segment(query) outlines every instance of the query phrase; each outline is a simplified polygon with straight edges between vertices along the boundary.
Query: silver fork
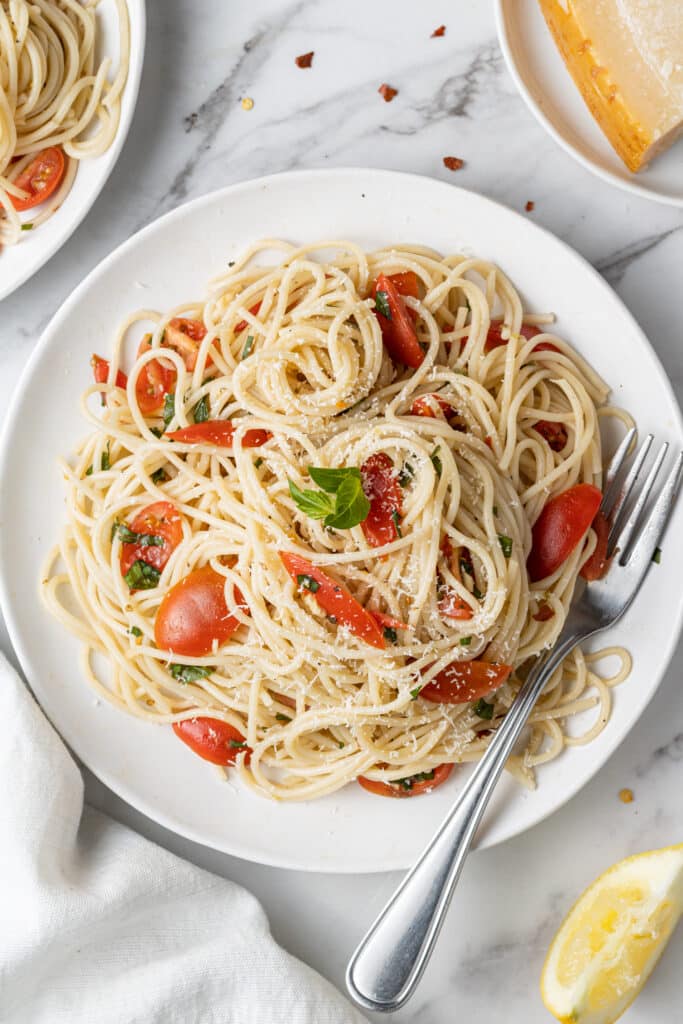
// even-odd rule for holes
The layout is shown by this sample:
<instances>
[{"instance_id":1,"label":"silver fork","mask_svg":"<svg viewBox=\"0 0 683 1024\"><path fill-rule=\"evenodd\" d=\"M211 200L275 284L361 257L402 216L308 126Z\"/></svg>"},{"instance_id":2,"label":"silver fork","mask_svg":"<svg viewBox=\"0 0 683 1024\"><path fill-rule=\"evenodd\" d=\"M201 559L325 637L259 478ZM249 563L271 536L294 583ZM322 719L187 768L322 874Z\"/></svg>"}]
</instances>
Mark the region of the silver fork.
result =
<instances>
[{"instance_id":1,"label":"silver fork","mask_svg":"<svg viewBox=\"0 0 683 1024\"><path fill-rule=\"evenodd\" d=\"M636 434L632 428L619 446L606 473L601 510L609 522L608 554L615 557L605 578L588 584L571 605L565 624L553 648L536 662L485 753L440 828L371 927L350 960L345 981L352 998L363 1007L375 1011L395 1011L411 997L428 962L473 838L505 763L549 677L575 645L616 622L629 607L639 589L660 542L679 485L683 463L681 452L647 515L645 509L669 447L663 443L641 488L635 489L654 439L648 434L624 477L623 470Z\"/></svg>"}]
</instances>

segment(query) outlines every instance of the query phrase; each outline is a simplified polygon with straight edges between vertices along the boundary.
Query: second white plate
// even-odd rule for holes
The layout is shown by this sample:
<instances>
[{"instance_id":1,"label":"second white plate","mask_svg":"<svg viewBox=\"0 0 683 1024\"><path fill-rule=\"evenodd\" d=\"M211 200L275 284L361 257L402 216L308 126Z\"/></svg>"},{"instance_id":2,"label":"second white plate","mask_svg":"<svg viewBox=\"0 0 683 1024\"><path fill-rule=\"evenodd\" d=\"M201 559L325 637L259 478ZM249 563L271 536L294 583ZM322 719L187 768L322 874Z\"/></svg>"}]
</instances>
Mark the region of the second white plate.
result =
<instances>
[{"instance_id":1,"label":"second white plate","mask_svg":"<svg viewBox=\"0 0 683 1024\"><path fill-rule=\"evenodd\" d=\"M307 870L355 872L408 867L444 815L468 769L459 769L450 784L421 799L398 801L375 797L354 784L333 795L311 803L275 804L217 776L206 763L188 753L169 729L143 722L98 701L80 674L78 642L45 612L38 595L39 568L63 524L64 490L56 459L88 431L79 411L79 396L92 379L89 359L94 348L106 356L117 325L137 307L164 309L203 295L208 280L253 239L279 236L297 242L346 237L368 248L408 241L429 245L445 253L468 251L499 263L522 293L528 310L556 312L559 332L573 343L613 386L615 401L631 410L643 430L652 429L677 445L683 443L682 421L668 382L647 340L614 293L581 257L533 223L482 197L426 178L375 170L336 170L291 173L239 184L189 203L149 226L105 259L67 300L45 332L18 386L0 447L0 597L12 639L29 682L49 717L81 760L122 798L166 827L209 846L256 861ZM501 781L480 835L480 845L492 845L524 830L562 805L597 772L652 698L670 657L680 624L683 598L674 546L683 534L683 502L671 526L662 564L652 570L630 614L600 642L627 644L634 658L634 673L616 692L613 713L606 729L590 744L570 750L538 772L539 789L528 793L508 778ZM40 410L40 416L25 416L28 407Z\"/></svg>"},{"instance_id":2,"label":"second white plate","mask_svg":"<svg viewBox=\"0 0 683 1024\"><path fill-rule=\"evenodd\" d=\"M509 70L523 98L540 123L567 152L592 173L621 189L668 205L683 206L683 139L637 175L630 172L612 148L586 106L564 63L547 26L537 0L496 0L496 16L499 39Z\"/></svg>"}]
</instances>

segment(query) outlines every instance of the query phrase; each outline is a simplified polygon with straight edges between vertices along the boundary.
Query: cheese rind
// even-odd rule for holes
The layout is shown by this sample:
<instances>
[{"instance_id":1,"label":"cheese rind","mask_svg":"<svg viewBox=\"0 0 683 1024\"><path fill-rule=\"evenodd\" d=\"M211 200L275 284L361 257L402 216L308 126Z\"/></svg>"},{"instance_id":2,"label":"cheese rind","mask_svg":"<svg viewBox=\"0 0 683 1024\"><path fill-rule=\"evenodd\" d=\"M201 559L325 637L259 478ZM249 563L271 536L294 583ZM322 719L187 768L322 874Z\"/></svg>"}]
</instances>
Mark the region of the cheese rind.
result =
<instances>
[{"instance_id":1,"label":"cheese rind","mask_svg":"<svg viewBox=\"0 0 683 1024\"><path fill-rule=\"evenodd\" d=\"M539 4L560 52L588 107L615 150L631 171L638 171L683 133L683 0L539 0Z\"/></svg>"}]
</instances>

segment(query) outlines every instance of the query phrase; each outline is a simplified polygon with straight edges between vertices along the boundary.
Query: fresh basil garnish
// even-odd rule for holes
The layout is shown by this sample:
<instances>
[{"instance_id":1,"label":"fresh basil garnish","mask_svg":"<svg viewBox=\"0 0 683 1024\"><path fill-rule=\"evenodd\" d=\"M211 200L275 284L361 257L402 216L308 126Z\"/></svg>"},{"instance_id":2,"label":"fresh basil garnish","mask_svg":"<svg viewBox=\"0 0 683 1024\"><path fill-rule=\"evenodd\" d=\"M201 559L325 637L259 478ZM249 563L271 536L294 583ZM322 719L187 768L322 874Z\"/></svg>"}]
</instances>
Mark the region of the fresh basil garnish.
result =
<instances>
[{"instance_id":1,"label":"fresh basil garnish","mask_svg":"<svg viewBox=\"0 0 683 1024\"><path fill-rule=\"evenodd\" d=\"M154 546L160 547L164 545L165 539L158 535L138 533L132 530L124 523L114 522L112 529L112 539L117 534L122 543L135 544L143 547Z\"/></svg>"},{"instance_id":2,"label":"fresh basil garnish","mask_svg":"<svg viewBox=\"0 0 683 1024\"><path fill-rule=\"evenodd\" d=\"M441 459L438 454L440 447L441 446L437 446L431 454L430 457L438 478L441 478L443 468Z\"/></svg>"},{"instance_id":3,"label":"fresh basil garnish","mask_svg":"<svg viewBox=\"0 0 683 1024\"><path fill-rule=\"evenodd\" d=\"M175 393L171 392L165 394L163 408L163 422L167 428L174 417L175 413Z\"/></svg>"},{"instance_id":4,"label":"fresh basil garnish","mask_svg":"<svg viewBox=\"0 0 683 1024\"><path fill-rule=\"evenodd\" d=\"M312 593L316 593L320 586L319 582L311 576L307 574L297 574L297 582L302 589L307 589Z\"/></svg>"},{"instance_id":5,"label":"fresh basil garnish","mask_svg":"<svg viewBox=\"0 0 683 1024\"><path fill-rule=\"evenodd\" d=\"M381 315L390 320L392 319L388 296L388 292L381 290L377 290L375 297L375 308Z\"/></svg>"},{"instance_id":6,"label":"fresh basil garnish","mask_svg":"<svg viewBox=\"0 0 683 1024\"><path fill-rule=\"evenodd\" d=\"M416 783L424 781L431 781L434 777L434 770L432 770L415 774L415 775L395 780L393 780L391 784L399 786L405 790L410 791Z\"/></svg>"},{"instance_id":7,"label":"fresh basil garnish","mask_svg":"<svg viewBox=\"0 0 683 1024\"><path fill-rule=\"evenodd\" d=\"M182 683L188 683L197 681L208 677L215 671L215 667L211 666L196 666L173 663L169 667L171 674L174 678Z\"/></svg>"},{"instance_id":8,"label":"fresh basil garnish","mask_svg":"<svg viewBox=\"0 0 683 1024\"><path fill-rule=\"evenodd\" d=\"M308 466L308 471L311 478L321 489L320 491L302 490L292 481L288 480L290 493L298 508L310 518L324 521L325 526L338 529L349 529L364 521L370 510L370 504L363 490L360 470L355 467L332 469Z\"/></svg>"},{"instance_id":9,"label":"fresh basil garnish","mask_svg":"<svg viewBox=\"0 0 683 1024\"><path fill-rule=\"evenodd\" d=\"M194 406L193 413L194 422L197 423L206 422L209 418L210 414L209 407L209 400L208 395L205 394Z\"/></svg>"},{"instance_id":10,"label":"fresh basil garnish","mask_svg":"<svg viewBox=\"0 0 683 1024\"><path fill-rule=\"evenodd\" d=\"M246 359L250 354L253 348L254 342L254 336L250 335L246 339L241 356L242 361Z\"/></svg>"},{"instance_id":11,"label":"fresh basil garnish","mask_svg":"<svg viewBox=\"0 0 683 1024\"><path fill-rule=\"evenodd\" d=\"M137 590L152 589L157 586L161 575L157 569L140 559L137 559L124 576L125 581L131 590Z\"/></svg>"},{"instance_id":12,"label":"fresh basil garnish","mask_svg":"<svg viewBox=\"0 0 683 1024\"><path fill-rule=\"evenodd\" d=\"M494 712L494 705L481 698L476 703L472 705L472 710L481 718L487 720L491 720Z\"/></svg>"},{"instance_id":13,"label":"fresh basil garnish","mask_svg":"<svg viewBox=\"0 0 683 1024\"><path fill-rule=\"evenodd\" d=\"M505 535L498 534L498 539L505 558L508 559L511 557L512 552L513 542L511 538Z\"/></svg>"}]
</instances>

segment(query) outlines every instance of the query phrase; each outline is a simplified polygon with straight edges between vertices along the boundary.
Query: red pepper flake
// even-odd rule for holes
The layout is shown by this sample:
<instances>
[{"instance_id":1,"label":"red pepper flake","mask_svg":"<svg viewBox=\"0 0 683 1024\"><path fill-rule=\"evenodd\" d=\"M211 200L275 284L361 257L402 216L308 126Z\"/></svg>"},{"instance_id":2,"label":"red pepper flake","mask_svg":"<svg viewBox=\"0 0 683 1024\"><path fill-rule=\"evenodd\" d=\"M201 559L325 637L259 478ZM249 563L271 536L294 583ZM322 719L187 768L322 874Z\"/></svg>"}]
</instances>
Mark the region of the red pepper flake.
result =
<instances>
[{"instance_id":1,"label":"red pepper flake","mask_svg":"<svg viewBox=\"0 0 683 1024\"><path fill-rule=\"evenodd\" d=\"M552 607L546 602L541 602L536 613L532 616L535 621L544 622L554 617L555 613Z\"/></svg>"},{"instance_id":2,"label":"red pepper flake","mask_svg":"<svg viewBox=\"0 0 683 1024\"><path fill-rule=\"evenodd\" d=\"M446 25L441 25L431 33L431 38L438 37L443 37L446 32Z\"/></svg>"},{"instance_id":3,"label":"red pepper flake","mask_svg":"<svg viewBox=\"0 0 683 1024\"><path fill-rule=\"evenodd\" d=\"M379 87L378 91L385 101L390 103L397 94L398 90L392 87L386 83L384 83Z\"/></svg>"},{"instance_id":4,"label":"red pepper flake","mask_svg":"<svg viewBox=\"0 0 683 1024\"><path fill-rule=\"evenodd\" d=\"M535 204L532 200L528 200L525 205L525 209L527 212L531 212L535 209Z\"/></svg>"},{"instance_id":5,"label":"red pepper flake","mask_svg":"<svg viewBox=\"0 0 683 1024\"><path fill-rule=\"evenodd\" d=\"M443 158L443 163L446 168L452 171L456 171L460 169L464 166L464 160L456 157L451 156L447 156Z\"/></svg>"},{"instance_id":6,"label":"red pepper flake","mask_svg":"<svg viewBox=\"0 0 683 1024\"><path fill-rule=\"evenodd\" d=\"M302 68L311 68L312 62L314 55L314 51L310 51L295 58L295 63L297 67Z\"/></svg>"}]
</instances>

